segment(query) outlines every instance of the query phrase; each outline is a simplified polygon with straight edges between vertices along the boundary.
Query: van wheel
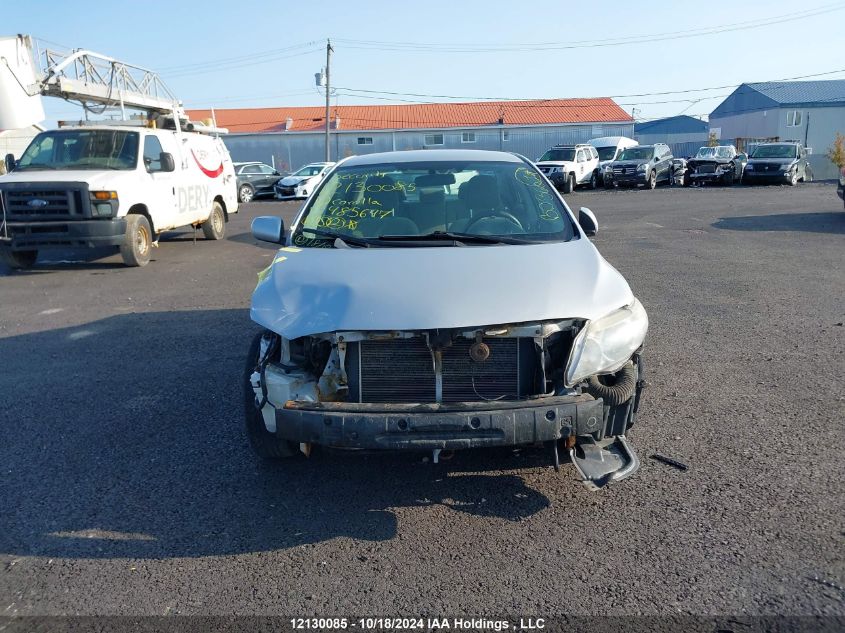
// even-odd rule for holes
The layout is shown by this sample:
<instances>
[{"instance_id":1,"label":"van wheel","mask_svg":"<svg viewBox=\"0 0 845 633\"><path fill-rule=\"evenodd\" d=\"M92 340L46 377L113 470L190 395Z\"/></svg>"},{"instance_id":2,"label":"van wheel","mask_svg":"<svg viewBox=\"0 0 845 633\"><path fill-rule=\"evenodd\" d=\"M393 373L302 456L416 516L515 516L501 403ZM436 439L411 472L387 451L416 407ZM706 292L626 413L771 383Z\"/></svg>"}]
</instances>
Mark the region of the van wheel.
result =
<instances>
[{"instance_id":1,"label":"van wheel","mask_svg":"<svg viewBox=\"0 0 845 633\"><path fill-rule=\"evenodd\" d=\"M253 450L258 457L265 460L278 460L295 456L298 452L298 445L293 442L279 439L266 429L261 411L257 408L256 397L250 381L251 376L260 360L259 356L261 341L263 334L259 333L253 340L248 352L243 380L245 392L245 424L247 436Z\"/></svg>"},{"instance_id":2,"label":"van wheel","mask_svg":"<svg viewBox=\"0 0 845 633\"><path fill-rule=\"evenodd\" d=\"M144 215L136 214L131 214L126 217L126 233L123 242L120 247L120 252L125 266L136 267L144 266L150 261L152 245L152 234L149 222Z\"/></svg>"},{"instance_id":3,"label":"van wheel","mask_svg":"<svg viewBox=\"0 0 845 633\"><path fill-rule=\"evenodd\" d=\"M243 184L239 189L238 196L239 202L244 203L249 203L253 199L255 194L254 190L252 186L248 184Z\"/></svg>"},{"instance_id":4,"label":"van wheel","mask_svg":"<svg viewBox=\"0 0 845 633\"><path fill-rule=\"evenodd\" d=\"M225 215L222 206L219 202L215 201L209 218L201 225L205 239L210 240L219 240L223 238L225 234Z\"/></svg>"},{"instance_id":5,"label":"van wheel","mask_svg":"<svg viewBox=\"0 0 845 633\"><path fill-rule=\"evenodd\" d=\"M575 179L574 174L568 174L564 182L563 187L563 193L570 193L574 190L575 186Z\"/></svg>"},{"instance_id":6,"label":"van wheel","mask_svg":"<svg viewBox=\"0 0 845 633\"><path fill-rule=\"evenodd\" d=\"M37 260L38 250L13 251L5 249L0 249L0 260L13 270L21 270L31 268Z\"/></svg>"}]
</instances>

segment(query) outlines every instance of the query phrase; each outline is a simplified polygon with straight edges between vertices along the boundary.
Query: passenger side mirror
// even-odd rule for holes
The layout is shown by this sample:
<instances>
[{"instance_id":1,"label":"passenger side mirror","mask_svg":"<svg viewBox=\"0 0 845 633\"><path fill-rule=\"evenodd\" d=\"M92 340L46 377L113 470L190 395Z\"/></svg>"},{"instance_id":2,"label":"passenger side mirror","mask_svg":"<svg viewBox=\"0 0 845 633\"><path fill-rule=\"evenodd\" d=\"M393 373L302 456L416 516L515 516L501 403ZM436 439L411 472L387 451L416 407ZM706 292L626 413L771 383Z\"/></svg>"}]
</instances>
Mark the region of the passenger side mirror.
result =
<instances>
[{"instance_id":1,"label":"passenger side mirror","mask_svg":"<svg viewBox=\"0 0 845 633\"><path fill-rule=\"evenodd\" d=\"M581 207L579 211L578 221L581 228L588 237L591 237L596 235L598 228L597 220L593 212L588 207Z\"/></svg>"},{"instance_id":2,"label":"passenger side mirror","mask_svg":"<svg viewBox=\"0 0 845 633\"><path fill-rule=\"evenodd\" d=\"M280 172L275 170L273 172L274 177L275 176L281 176Z\"/></svg>"},{"instance_id":3,"label":"passenger side mirror","mask_svg":"<svg viewBox=\"0 0 845 633\"><path fill-rule=\"evenodd\" d=\"M16 161L13 153L8 153L5 157L5 165L7 173L13 171L16 165Z\"/></svg>"},{"instance_id":4,"label":"passenger side mirror","mask_svg":"<svg viewBox=\"0 0 845 633\"><path fill-rule=\"evenodd\" d=\"M284 241L284 228L282 219L275 216L259 216L252 220L251 229L253 237L258 240L273 243L282 244Z\"/></svg>"},{"instance_id":5,"label":"passenger side mirror","mask_svg":"<svg viewBox=\"0 0 845 633\"><path fill-rule=\"evenodd\" d=\"M175 162L172 154L163 151L160 155L160 169L157 171L166 172L171 172L175 171Z\"/></svg>"}]
</instances>

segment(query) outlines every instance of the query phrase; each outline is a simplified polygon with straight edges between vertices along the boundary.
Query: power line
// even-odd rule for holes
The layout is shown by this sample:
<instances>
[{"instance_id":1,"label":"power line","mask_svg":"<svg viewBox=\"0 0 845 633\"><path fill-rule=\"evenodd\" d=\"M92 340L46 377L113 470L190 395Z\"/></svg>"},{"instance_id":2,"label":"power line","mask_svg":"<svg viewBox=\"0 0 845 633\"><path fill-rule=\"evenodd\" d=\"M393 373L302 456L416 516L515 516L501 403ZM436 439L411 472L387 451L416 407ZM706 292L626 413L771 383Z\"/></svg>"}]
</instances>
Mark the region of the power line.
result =
<instances>
[{"instance_id":1,"label":"power line","mask_svg":"<svg viewBox=\"0 0 845 633\"><path fill-rule=\"evenodd\" d=\"M224 63L255 60L267 57L274 57L280 54L306 47L313 47L319 43L316 41L309 41L277 49L272 49L254 53L236 56L221 58L188 64L184 64L161 68L160 72L180 71L200 67L206 67L212 65L218 65Z\"/></svg>"},{"instance_id":2,"label":"power line","mask_svg":"<svg viewBox=\"0 0 845 633\"><path fill-rule=\"evenodd\" d=\"M587 48L601 48L682 39L754 29L825 15L845 8L845 3L837 3L768 18L702 28L696 29L591 41L557 42L499 45L473 45L378 41L374 40L359 40L338 38L334 41L345 43L347 48L393 51L416 52L465 52L469 53L498 52L530 52Z\"/></svg>"},{"instance_id":3,"label":"power line","mask_svg":"<svg viewBox=\"0 0 845 633\"><path fill-rule=\"evenodd\" d=\"M275 62L281 60L310 54L316 52L322 51L322 47L315 47L308 50L287 55L280 55L258 60L250 59L249 61L237 62L226 62L202 68L165 73L160 73L168 78L173 78L219 71L224 70L230 70L247 66L253 66Z\"/></svg>"}]
</instances>

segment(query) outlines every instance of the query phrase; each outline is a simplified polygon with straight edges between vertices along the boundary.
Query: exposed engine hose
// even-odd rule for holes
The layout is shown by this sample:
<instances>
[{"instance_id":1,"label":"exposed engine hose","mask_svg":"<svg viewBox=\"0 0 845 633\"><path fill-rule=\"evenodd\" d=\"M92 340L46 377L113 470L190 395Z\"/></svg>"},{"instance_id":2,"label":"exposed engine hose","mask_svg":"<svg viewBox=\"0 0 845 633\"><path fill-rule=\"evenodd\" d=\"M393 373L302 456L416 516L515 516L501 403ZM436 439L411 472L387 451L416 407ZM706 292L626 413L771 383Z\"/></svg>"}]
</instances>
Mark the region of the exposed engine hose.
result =
<instances>
[{"instance_id":1,"label":"exposed engine hose","mask_svg":"<svg viewBox=\"0 0 845 633\"><path fill-rule=\"evenodd\" d=\"M256 402L257 409L262 410L268 401L268 394L266 384L266 368L272 355L278 346L279 340L277 336L274 336L269 344L264 356L260 359L256 368L260 377L260 384L262 396L261 400Z\"/></svg>"},{"instance_id":2,"label":"exposed engine hose","mask_svg":"<svg viewBox=\"0 0 845 633\"><path fill-rule=\"evenodd\" d=\"M636 384L636 373L633 362L628 361L618 372L609 375L591 376L587 381L587 393L598 399L602 398L606 406L618 406L628 401L634 395Z\"/></svg>"}]
</instances>

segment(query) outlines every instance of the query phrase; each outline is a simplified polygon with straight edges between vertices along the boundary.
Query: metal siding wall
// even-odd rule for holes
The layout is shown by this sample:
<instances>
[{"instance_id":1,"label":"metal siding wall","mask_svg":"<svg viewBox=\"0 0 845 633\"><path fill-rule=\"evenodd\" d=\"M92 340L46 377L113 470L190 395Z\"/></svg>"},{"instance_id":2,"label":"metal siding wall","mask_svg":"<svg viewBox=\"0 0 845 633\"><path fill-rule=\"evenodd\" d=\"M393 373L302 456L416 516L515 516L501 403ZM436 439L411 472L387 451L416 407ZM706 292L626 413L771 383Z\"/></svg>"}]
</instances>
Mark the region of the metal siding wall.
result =
<instances>
[{"instance_id":1,"label":"metal siding wall","mask_svg":"<svg viewBox=\"0 0 845 633\"><path fill-rule=\"evenodd\" d=\"M393 150L393 137L397 151L425 148L424 137L428 134L444 134L443 146L431 146L432 149L448 148L467 149L499 150L521 154L533 161L549 148L557 144L585 143L592 138L603 136L633 136L633 123L625 124L592 124L538 127L475 128L419 131L342 131L332 134L332 159ZM324 135L320 133L276 133L228 135L222 138L235 162L258 161L276 165L277 169L292 171L305 164L324 160ZM476 139L475 143L462 143L462 132L474 132ZM373 145L357 145L357 137L373 137ZM502 131L509 132L509 140L500 141Z\"/></svg>"}]
</instances>

